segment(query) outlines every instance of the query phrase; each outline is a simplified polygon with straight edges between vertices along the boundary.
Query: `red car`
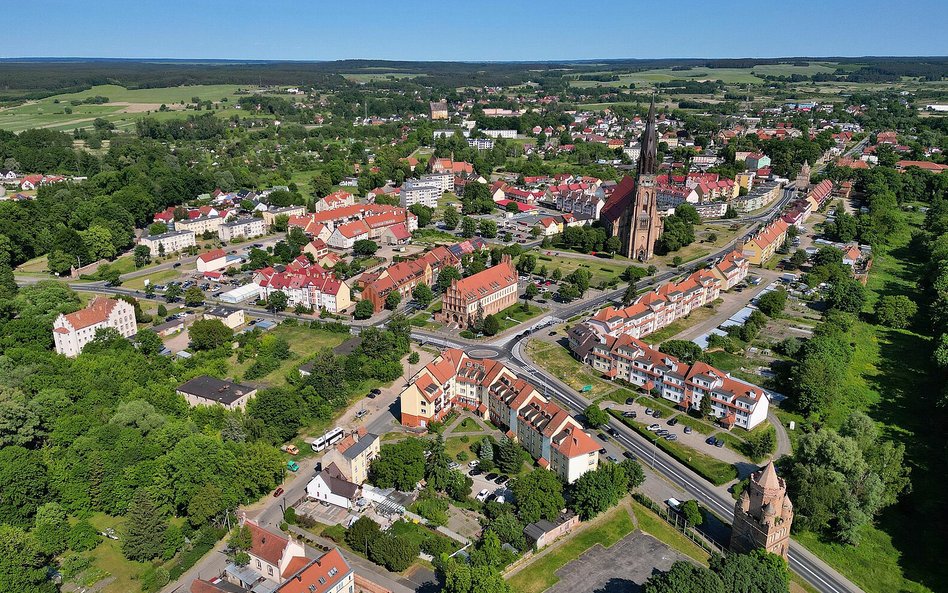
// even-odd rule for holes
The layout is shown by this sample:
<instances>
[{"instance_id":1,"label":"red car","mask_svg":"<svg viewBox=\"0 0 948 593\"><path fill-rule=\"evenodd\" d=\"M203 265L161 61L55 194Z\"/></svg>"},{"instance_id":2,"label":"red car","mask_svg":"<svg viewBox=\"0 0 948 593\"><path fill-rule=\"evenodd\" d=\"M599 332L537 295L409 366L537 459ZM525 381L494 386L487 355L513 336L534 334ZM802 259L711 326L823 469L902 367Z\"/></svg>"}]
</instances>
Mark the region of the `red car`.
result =
<instances>
[{"instance_id":1,"label":"red car","mask_svg":"<svg viewBox=\"0 0 948 593\"><path fill-rule=\"evenodd\" d=\"M284 493L284 489L281 487L280 487L276 489L273 494L273 497L278 497Z\"/></svg>"}]
</instances>

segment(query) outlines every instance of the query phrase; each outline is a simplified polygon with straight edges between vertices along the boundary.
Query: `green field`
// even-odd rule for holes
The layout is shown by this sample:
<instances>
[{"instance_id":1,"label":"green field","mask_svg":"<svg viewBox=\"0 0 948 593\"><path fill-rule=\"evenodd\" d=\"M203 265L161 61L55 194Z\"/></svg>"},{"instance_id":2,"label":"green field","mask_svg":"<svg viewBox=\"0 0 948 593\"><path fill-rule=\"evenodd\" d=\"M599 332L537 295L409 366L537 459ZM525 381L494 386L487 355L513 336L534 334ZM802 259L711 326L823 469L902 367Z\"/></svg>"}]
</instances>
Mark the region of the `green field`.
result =
<instances>
[{"instance_id":1,"label":"green field","mask_svg":"<svg viewBox=\"0 0 948 593\"><path fill-rule=\"evenodd\" d=\"M580 532L569 537L568 541L541 556L508 580L511 590L520 593L541 593L556 583L559 579L555 572L597 544L608 548L632 532L635 527L624 504L597 518Z\"/></svg>"},{"instance_id":2,"label":"green field","mask_svg":"<svg viewBox=\"0 0 948 593\"><path fill-rule=\"evenodd\" d=\"M613 383L599 378L592 368L584 365L570 356L566 349L559 345L536 339L530 339L527 343L526 349L527 353L534 362L553 374L570 387L578 391L586 385L592 385L592 389L584 394L587 398L595 400L605 396L616 388Z\"/></svg>"},{"instance_id":3,"label":"green field","mask_svg":"<svg viewBox=\"0 0 948 593\"><path fill-rule=\"evenodd\" d=\"M725 83L738 84L755 84L764 83L763 79L753 74L787 76L793 74L810 75L818 73L833 73L836 69L836 64L828 62L810 62L808 66L795 66L791 64L757 65L752 68L717 68L695 67L689 70L655 69L619 75L619 81L606 82L575 80L570 82L570 86L581 87L610 86L618 87L638 83L668 82L674 80L720 80Z\"/></svg>"},{"instance_id":4,"label":"green field","mask_svg":"<svg viewBox=\"0 0 948 593\"><path fill-rule=\"evenodd\" d=\"M348 334L312 329L305 324L295 325L280 324L269 333L287 340L294 355L284 361L278 368L267 375L252 382L273 386L286 385L287 375L301 364L303 360L323 349L336 347L348 338ZM235 356L231 370L231 374L236 377L240 377L255 360L249 358L242 363L237 363Z\"/></svg>"},{"instance_id":5,"label":"green field","mask_svg":"<svg viewBox=\"0 0 948 593\"><path fill-rule=\"evenodd\" d=\"M137 119L145 115L159 119L171 119L201 112L179 110L164 112L157 111L161 104L172 106L181 102L190 102L193 97L218 102L227 98L226 106L236 105L238 85L200 85L162 88L130 89L115 85L101 85L76 93L58 95L0 110L0 128L16 132L32 128L45 128L70 131L76 128L91 127L93 120L100 117L110 121L120 128L131 127ZM109 98L109 103L71 105L70 101L84 99L95 95ZM239 112L231 108L215 111L215 114ZM67 108L73 112L66 113Z\"/></svg>"},{"instance_id":6,"label":"green field","mask_svg":"<svg viewBox=\"0 0 948 593\"><path fill-rule=\"evenodd\" d=\"M552 252L547 256L547 250L541 250L537 252L537 267L534 271L535 274L541 266L546 266L548 279L555 269L559 269L563 277L580 268L587 270L592 276L589 286L596 287L602 282L609 282L618 278L632 262L625 258L619 258L611 259L591 257L587 258L571 257L561 252Z\"/></svg>"},{"instance_id":7,"label":"green field","mask_svg":"<svg viewBox=\"0 0 948 593\"><path fill-rule=\"evenodd\" d=\"M499 321L500 332L504 331L536 317L543 313L547 309L534 305L530 305L528 310L524 310L522 301L495 314L495 318Z\"/></svg>"},{"instance_id":8,"label":"green field","mask_svg":"<svg viewBox=\"0 0 948 593\"><path fill-rule=\"evenodd\" d=\"M632 500L632 508L640 530L651 535L681 553L705 564L709 558L709 554L675 529L655 513L637 501Z\"/></svg>"}]
</instances>

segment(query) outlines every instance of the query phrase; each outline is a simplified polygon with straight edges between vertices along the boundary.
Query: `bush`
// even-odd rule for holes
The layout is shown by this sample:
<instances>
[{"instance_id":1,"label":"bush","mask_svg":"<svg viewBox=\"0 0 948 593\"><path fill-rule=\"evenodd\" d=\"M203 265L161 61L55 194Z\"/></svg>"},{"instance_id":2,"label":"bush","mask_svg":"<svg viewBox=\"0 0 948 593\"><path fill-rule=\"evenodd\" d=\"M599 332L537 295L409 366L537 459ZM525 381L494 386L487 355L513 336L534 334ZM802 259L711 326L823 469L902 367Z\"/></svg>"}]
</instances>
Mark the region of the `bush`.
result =
<instances>
[{"instance_id":1,"label":"bush","mask_svg":"<svg viewBox=\"0 0 948 593\"><path fill-rule=\"evenodd\" d=\"M784 309L787 301L787 294L785 290L781 289L777 289L769 292L759 297L757 305L760 311L770 317L775 317L781 313Z\"/></svg>"},{"instance_id":2,"label":"bush","mask_svg":"<svg viewBox=\"0 0 948 593\"><path fill-rule=\"evenodd\" d=\"M70 549L76 552L81 552L94 549L101 542L101 537L98 531L86 520L80 520L70 528L68 536L68 545Z\"/></svg>"},{"instance_id":3,"label":"bush","mask_svg":"<svg viewBox=\"0 0 948 593\"><path fill-rule=\"evenodd\" d=\"M428 520L432 524L438 526L447 524L448 518L448 502L442 499L432 496L431 497L420 499L414 504L414 512Z\"/></svg>"},{"instance_id":4,"label":"bush","mask_svg":"<svg viewBox=\"0 0 948 593\"><path fill-rule=\"evenodd\" d=\"M161 566L150 566L139 576L143 593L153 593L159 590L170 582L170 575L167 569Z\"/></svg>"},{"instance_id":5,"label":"bush","mask_svg":"<svg viewBox=\"0 0 948 593\"><path fill-rule=\"evenodd\" d=\"M297 525L297 515L294 507L288 507L284 512L284 520L287 524L292 525Z\"/></svg>"}]
</instances>

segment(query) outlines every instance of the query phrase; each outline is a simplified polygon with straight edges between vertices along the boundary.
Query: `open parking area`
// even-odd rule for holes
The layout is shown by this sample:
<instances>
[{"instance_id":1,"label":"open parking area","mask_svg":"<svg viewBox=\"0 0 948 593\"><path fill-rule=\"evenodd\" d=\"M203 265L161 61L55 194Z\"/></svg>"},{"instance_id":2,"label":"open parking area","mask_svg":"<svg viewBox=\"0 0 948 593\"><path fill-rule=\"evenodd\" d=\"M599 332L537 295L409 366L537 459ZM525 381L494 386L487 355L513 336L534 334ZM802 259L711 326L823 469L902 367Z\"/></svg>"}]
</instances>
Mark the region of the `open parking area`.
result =
<instances>
[{"instance_id":1,"label":"open parking area","mask_svg":"<svg viewBox=\"0 0 948 593\"><path fill-rule=\"evenodd\" d=\"M576 559L570 562L555 573L561 579L553 586L548 589L546 593L635 593L641 591L643 583L656 571L667 571L676 560L690 560L685 556L673 550L650 535L636 531L607 549L598 544Z\"/></svg>"}]
</instances>

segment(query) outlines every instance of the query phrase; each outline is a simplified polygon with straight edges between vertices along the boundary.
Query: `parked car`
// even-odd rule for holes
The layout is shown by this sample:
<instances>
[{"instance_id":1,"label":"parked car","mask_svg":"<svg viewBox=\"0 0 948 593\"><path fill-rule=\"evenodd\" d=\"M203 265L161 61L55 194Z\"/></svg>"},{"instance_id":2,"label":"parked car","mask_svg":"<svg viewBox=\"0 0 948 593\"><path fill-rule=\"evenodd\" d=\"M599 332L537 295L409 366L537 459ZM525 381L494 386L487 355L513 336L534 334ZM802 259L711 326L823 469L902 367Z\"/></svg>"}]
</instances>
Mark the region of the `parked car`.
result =
<instances>
[{"instance_id":1,"label":"parked car","mask_svg":"<svg viewBox=\"0 0 948 593\"><path fill-rule=\"evenodd\" d=\"M626 411L628 412L623 412L622 415L623 417L632 418L636 418L638 414L634 411Z\"/></svg>"},{"instance_id":2,"label":"parked car","mask_svg":"<svg viewBox=\"0 0 948 593\"><path fill-rule=\"evenodd\" d=\"M495 501L496 502L500 504L505 504L506 502L505 496L501 494L496 496Z\"/></svg>"},{"instance_id":3,"label":"parked car","mask_svg":"<svg viewBox=\"0 0 948 593\"><path fill-rule=\"evenodd\" d=\"M278 497L284 493L284 489L281 487L279 487L274 491L273 496L274 497Z\"/></svg>"},{"instance_id":4,"label":"parked car","mask_svg":"<svg viewBox=\"0 0 948 593\"><path fill-rule=\"evenodd\" d=\"M625 402L626 405L632 405L634 402L634 398L630 398L627 398Z\"/></svg>"},{"instance_id":5,"label":"parked car","mask_svg":"<svg viewBox=\"0 0 948 593\"><path fill-rule=\"evenodd\" d=\"M597 435L599 439L605 442L609 441L608 440L608 438L603 432L602 434L601 432Z\"/></svg>"},{"instance_id":6,"label":"parked car","mask_svg":"<svg viewBox=\"0 0 948 593\"><path fill-rule=\"evenodd\" d=\"M610 462L615 463L619 463L619 461L615 456L611 455L610 454L607 458Z\"/></svg>"},{"instance_id":7,"label":"parked car","mask_svg":"<svg viewBox=\"0 0 948 593\"><path fill-rule=\"evenodd\" d=\"M499 474L493 472L489 472L485 477L486 480L491 481L492 481L497 478Z\"/></svg>"},{"instance_id":8,"label":"parked car","mask_svg":"<svg viewBox=\"0 0 948 593\"><path fill-rule=\"evenodd\" d=\"M609 428L607 432L608 432L609 435L613 437L617 437L619 435L618 434L617 430L613 428Z\"/></svg>"},{"instance_id":9,"label":"parked car","mask_svg":"<svg viewBox=\"0 0 948 593\"><path fill-rule=\"evenodd\" d=\"M382 393L380 389L376 388L372 389L371 392L369 392L377 396L381 394Z\"/></svg>"},{"instance_id":10,"label":"parked car","mask_svg":"<svg viewBox=\"0 0 948 593\"><path fill-rule=\"evenodd\" d=\"M292 444L286 444L281 447L282 451L292 455L296 455L299 454L299 450L297 446Z\"/></svg>"},{"instance_id":11,"label":"parked car","mask_svg":"<svg viewBox=\"0 0 948 593\"><path fill-rule=\"evenodd\" d=\"M661 411L657 410L655 410L652 414L653 417L656 418L662 418L663 415Z\"/></svg>"},{"instance_id":12,"label":"parked car","mask_svg":"<svg viewBox=\"0 0 948 593\"><path fill-rule=\"evenodd\" d=\"M355 417L356 419L360 419L367 415L368 411L364 409L360 409L356 414Z\"/></svg>"},{"instance_id":13,"label":"parked car","mask_svg":"<svg viewBox=\"0 0 948 593\"><path fill-rule=\"evenodd\" d=\"M664 429L660 429L656 431L655 431L657 436L662 437L666 436L666 435L670 434L668 430Z\"/></svg>"},{"instance_id":14,"label":"parked car","mask_svg":"<svg viewBox=\"0 0 948 593\"><path fill-rule=\"evenodd\" d=\"M480 461L476 459L469 462L468 465L471 469L475 468L479 465Z\"/></svg>"},{"instance_id":15,"label":"parked car","mask_svg":"<svg viewBox=\"0 0 948 593\"><path fill-rule=\"evenodd\" d=\"M678 500L674 498L670 498L665 501L667 505L671 508L676 511L680 508L681 504L682 503Z\"/></svg>"},{"instance_id":16,"label":"parked car","mask_svg":"<svg viewBox=\"0 0 948 593\"><path fill-rule=\"evenodd\" d=\"M632 453L628 451L623 451L623 456L631 460L636 460L636 456Z\"/></svg>"},{"instance_id":17,"label":"parked car","mask_svg":"<svg viewBox=\"0 0 948 593\"><path fill-rule=\"evenodd\" d=\"M652 415L654 411L650 408L646 408L645 413L650 416Z\"/></svg>"},{"instance_id":18,"label":"parked car","mask_svg":"<svg viewBox=\"0 0 948 593\"><path fill-rule=\"evenodd\" d=\"M298 471L300 466L299 465L296 461L292 460L291 460L287 462L287 469L288 469L292 472L296 472Z\"/></svg>"},{"instance_id":19,"label":"parked car","mask_svg":"<svg viewBox=\"0 0 948 593\"><path fill-rule=\"evenodd\" d=\"M715 439L715 444L714 442L715 447L720 448L721 448L725 445L724 440L720 439Z\"/></svg>"},{"instance_id":20,"label":"parked car","mask_svg":"<svg viewBox=\"0 0 948 593\"><path fill-rule=\"evenodd\" d=\"M652 424L646 429L653 432L660 430L660 425L656 423L657 424Z\"/></svg>"},{"instance_id":21,"label":"parked car","mask_svg":"<svg viewBox=\"0 0 948 593\"><path fill-rule=\"evenodd\" d=\"M510 479L510 477L506 475L501 475L495 480L494 480L496 484L501 485L506 484Z\"/></svg>"},{"instance_id":22,"label":"parked car","mask_svg":"<svg viewBox=\"0 0 948 593\"><path fill-rule=\"evenodd\" d=\"M489 495L489 491L486 489L482 489L475 497L478 501L483 502Z\"/></svg>"},{"instance_id":23,"label":"parked car","mask_svg":"<svg viewBox=\"0 0 948 593\"><path fill-rule=\"evenodd\" d=\"M480 475L483 473L481 469L477 467L475 467L469 471L469 475L471 476L475 476Z\"/></svg>"},{"instance_id":24,"label":"parked car","mask_svg":"<svg viewBox=\"0 0 948 593\"><path fill-rule=\"evenodd\" d=\"M454 461L453 461L449 464L449 468L453 470L454 469L458 469L460 466L458 462Z\"/></svg>"},{"instance_id":25,"label":"parked car","mask_svg":"<svg viewBox=\"0 0 948 593\"><path fill-rule=\"evenodd\" d=\"M599 454L601 455L605 455L607 453L607 449L606 448L602 448L599 450Z\"/></svg>"},{"instance_id":26,"label":"parked car","mask_svg":"<svg viewBox=\"0 0 948 593\"><path fill-rule=\"evenodd\" d=\"M685 426L684 428L684 432L685 434L689 434L692 433L692 428L689 426Z\"/></svg>"},{"instance_id":27,"label":"parked car","mask_svg":"<svg viewBox=\"0 0 948 593\"><path fill-rule=\"evenodd\" d=\"M709 436L705 441L706 444L713 445L715 444L715 438L711 436Z\"/></svg>"},{"instance_id":28,"label":"parked car","mask_svg":"<svg viewBox=\"0 0 948 593\"><path fill-rule=\"evenodd\" d=\"M665 434L664 438L669 441L675 441L678 439L677 435L671 433L666 435Z\"/></svg>"},{"instance_id":29,"label":"parked car","mask_svg":"<svg viewBox=\"0 0 948 593\"><path fill-rule=\"evenodd\" d=\"M666 423L670 426L674 426L678 424L679 422L680 421L676 418L672 418Z\"/></svg>"}]
</instances>

